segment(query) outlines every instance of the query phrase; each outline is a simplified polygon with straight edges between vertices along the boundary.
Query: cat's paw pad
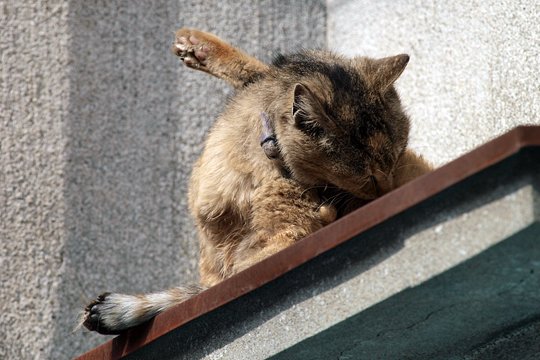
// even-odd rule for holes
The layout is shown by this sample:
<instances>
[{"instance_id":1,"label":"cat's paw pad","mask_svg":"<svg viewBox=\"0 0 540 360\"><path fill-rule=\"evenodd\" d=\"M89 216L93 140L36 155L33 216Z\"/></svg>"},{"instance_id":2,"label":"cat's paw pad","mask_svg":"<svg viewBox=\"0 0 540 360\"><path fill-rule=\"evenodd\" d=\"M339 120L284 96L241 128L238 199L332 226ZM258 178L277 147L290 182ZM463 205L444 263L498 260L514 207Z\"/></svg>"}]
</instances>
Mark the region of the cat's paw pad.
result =
<instances>
[{"instance_id":1,"label":"cat's paw pad","mask_svg":"<svg viewBox=\"0 0 540 360\"><path fill-rule=\"evenodd\" d=\"M208 44L197 35L188 29L182 29L177 32L175 42L172 48L173 53L179 57L187 66L197 68L202 66L206 66L210 50Z\"/></svg>"},{"instance_id":2,"label":"cat's paw pad","mask_svg":"<svg viewBox=\"0 0 540 360\"><path fill-rule=\"evenodd\" d=\"M91 331L95 331L102 334L119 334L123 329L119 318L117 301L114 298L116 294L107 293L103 293L85 307L82 317L82 325Z\"/></svg>"}]
</instances>

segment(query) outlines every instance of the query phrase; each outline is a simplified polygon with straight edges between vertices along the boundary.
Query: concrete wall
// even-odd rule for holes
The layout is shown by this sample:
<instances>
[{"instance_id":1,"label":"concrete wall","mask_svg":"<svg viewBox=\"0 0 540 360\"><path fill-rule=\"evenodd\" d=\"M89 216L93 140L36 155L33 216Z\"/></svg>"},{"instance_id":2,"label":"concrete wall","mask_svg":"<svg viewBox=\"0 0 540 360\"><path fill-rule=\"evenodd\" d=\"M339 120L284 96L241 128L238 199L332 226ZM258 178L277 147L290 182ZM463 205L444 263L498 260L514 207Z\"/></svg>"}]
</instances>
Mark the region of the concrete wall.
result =
<instances>
[{"instance_id":1,"label":"concrete wall","mask_svg":"<svg viewBox=\"0 0 540 360\"><path fill-rule=\"evenodd\" d=\"M243 4L235 1L133 1L125 2L43 1L39 2L0 0L0 55L1 59L0 98L0 279L3 283L0 298L0 358L64 358L83 352L107 338L83 332L71 333L78 311L87 300L104 290L147 291L196 280L197 247L191 222L187 215L185 189L191 164L198 153L205 133L231 91L218 80L183 69L168 51L175 29L185 25L213 31L267 61L275 50L288 51L298 47L329 47L348 55L365 54L376 56L408 52L412 61L397 85L413 119L412 146L440 165L518 123L539 123L539 5L534 2L505 1L489 4L460 1L450 4L395 1L339 1L319 2L251 1Z\"/></svg>"},{"instance_id":2,"label":"concrete wall","mask_svg":"<svg viewBox=\"0 0 540 360\"><path fill-rule=\"evenodd\" d=\"M376 57L408 52L412 59L396 85L412 119L411 145L438 166L445 163L519 124L529 123L540 124L540 41L540 3L536 1L427 1L423 0L407 1L328 0L328 26L327 37L328 47L346 55L362 54Z\"/></svg>"},{"instance_id":3,"label":"concrete wall","mask_svg":"<svg viewBox=\"0 0 540 360\"><path fill-rule=\"evenodd\" d=\"M225 84L206 75L186 70L169 51L176 29L186 25L212 31L268 61L276 50L289 51L301 47L323 47L325 36L325 6L323 2L296 3L269 1L216 1L134 1L124 2L46 1L38 2L0 1L1 39L0 190L0 259L2 290L0 297L0 358L68 358L91 348L108 338L82 331L72 333L79 312L87 301L106 290L135 292L153 290L196 281L198 248L194 230L186 208L186 185L192 163L200 151L205 133L232 92Z\"/></svg>"},{"instance_id":4,"label":"concrete wall","mask_svg":"<svg viewBox=\"0 0 540 360\"><path fill-rule=\"evenodd\" d=\"M57 291L62 279L67 232L65 225L66 204L64 200L64 193L67 138L63 135L68 115L70 86L66 71L70 58L68 47L70 38L67 20L68 4L50 4L39 6L26 2L3 2L0 6L1 31L0 44L1 67L0 90L0 282L0 359L15 359L46 358L50 350L55 323L58 319Z\"/></svg>"}]
</instances>

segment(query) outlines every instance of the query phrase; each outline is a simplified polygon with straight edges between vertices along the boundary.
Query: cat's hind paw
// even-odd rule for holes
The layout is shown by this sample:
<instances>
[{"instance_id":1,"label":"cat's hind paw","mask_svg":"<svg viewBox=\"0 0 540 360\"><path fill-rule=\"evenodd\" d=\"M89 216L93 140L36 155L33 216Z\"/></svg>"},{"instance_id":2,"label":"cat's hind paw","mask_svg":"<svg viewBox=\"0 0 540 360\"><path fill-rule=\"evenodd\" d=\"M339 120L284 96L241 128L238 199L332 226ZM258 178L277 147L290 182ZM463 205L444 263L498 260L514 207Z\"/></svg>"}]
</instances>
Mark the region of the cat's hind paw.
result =
<instances>
[{"instance_id":1,"label":"cat's hind paw","mask_svg":"<svg viewBox=\"0 0 540 360\"><path fill-rule=\"evenodd\" d=\"M207 65L207 60L210 50L208 44L201 37L196 35L195 32L189 29L183 28L176 33L176 39L171 51L179 57L187 66L198 69Z\"/></svg>"}]
</instances>

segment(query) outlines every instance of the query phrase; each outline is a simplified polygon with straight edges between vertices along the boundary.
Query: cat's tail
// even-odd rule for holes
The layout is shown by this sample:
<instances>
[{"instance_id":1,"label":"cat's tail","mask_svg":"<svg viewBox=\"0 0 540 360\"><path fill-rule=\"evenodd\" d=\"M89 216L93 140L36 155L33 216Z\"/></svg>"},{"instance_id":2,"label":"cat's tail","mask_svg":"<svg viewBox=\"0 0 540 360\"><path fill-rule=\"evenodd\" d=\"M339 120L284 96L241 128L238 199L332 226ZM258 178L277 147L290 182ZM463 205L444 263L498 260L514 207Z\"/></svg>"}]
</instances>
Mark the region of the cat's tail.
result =
<instances>
[{"instance_id":1,"label":"cat's tail","mask_svg":"<svg viewBox=\"0 0 540 360\"><path fill-rule=\"evenodd\" d=\"M199 286L187 286L183 287L176 287L160 292L138 295L130 295L114 293L103 293L86 307L81 315L79 326L84 326L88 329L103 334L118 334L122 331L140 324L150 319L156 315L184 301L206 289L205 287Z\"/></svg>"}]
</instances>

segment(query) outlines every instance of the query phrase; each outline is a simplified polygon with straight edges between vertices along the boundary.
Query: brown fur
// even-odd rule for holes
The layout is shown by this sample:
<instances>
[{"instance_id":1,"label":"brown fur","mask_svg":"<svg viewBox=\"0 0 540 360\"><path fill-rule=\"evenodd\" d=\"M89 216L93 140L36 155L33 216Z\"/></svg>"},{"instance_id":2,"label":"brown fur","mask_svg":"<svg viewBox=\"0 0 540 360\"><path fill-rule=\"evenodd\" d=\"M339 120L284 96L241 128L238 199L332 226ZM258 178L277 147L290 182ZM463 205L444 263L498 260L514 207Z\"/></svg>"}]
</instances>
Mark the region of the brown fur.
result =
<instances>
[{"instance_id":1,"label":"brown fur","mask_svg":"<svg viewBox=\"0 0 540 360\"><path fill-rule=\"evenodd\" d=\"M299 195L326 186L336 187L365 200L371 200L430 170L429 165L420 157L405 149L408 132L408 121L402 111L392 83L398 78L407 63L408 57L404 55L386 59L374 60L363 58L347 60L321 52L309 54L322 62L345 63L364 78L368 92L365 97L366 102L380 103L382 92L391 108L403 121L395 125L400 135L394 143L384 132L376 132L368 138L366 151L373 155L384 154L391 158L389 165L376 157L370 158L365 171L356 171L348 164L360 164L358 149L339 149L336 154L321 149L321 143L303 135L294 127L291 110L294 106L295 96L302 102L303 111L312 114L320 114L323 102L331 103L335 94L324 73L311 74L302 78L286 70L267 66L209 34L190 29L182 29L177 32L177 41L172 51L183 58L187 65L229 81L239 92L234 101L217 121L209 136L203 153L194 168L189 194L191 211L199 228L201 244L200 272L202 285L212 285L240 270L287 246L331 221L332 217L322 219L316 209L320 210L319 195L324 199L324 192L313 195L307 202ZM259 138L261 131L259 112L268 112L281 121L276 122L276 133L281 145L283 161L291 169L293 181L283 178L276 163L268 160L260 149ZM358 117L353 107L342 106L340 117L354 123ZM333 133L345 137L348 129L323 118ZM202 49L204 63L189 58ZM347 212L337 208L338 213Z\"/></svg>"},{"instance_id":2,"label":"brown fur","mask_svg":"<svg viewBox=\"0 0 540 360\"><path fill-rule=\"evenodd\" d=\"M430 167L421 157L406 149L410 121L404 113L393 84L403 71L408 61L407 54L377 60L361 57L348 59L323 51L313 51L278 57L272 65L266 65L210 34L191 29L181 29L177 33L173 51L187 66L209 73L227 81L237 89L237 95L217 120L207 138L204 150L194 167L189 189L189 208L199 231L201 286L211 286L292 244L355 208L429 171ZM122 330L155 313L150 295L138 299L139 307L127 321L117 316L123 295L116 295L109 305L105 297L85 311L85 325L91 329L99 329L96 322L108 332ZM270 160L261 148L260 136L264 131L260 114L267 113L273 124L280 156ZM156 294L167 298L176 294L179 301L185 299L185 290L173 290Z\"/></svg>"}]
</instances>

